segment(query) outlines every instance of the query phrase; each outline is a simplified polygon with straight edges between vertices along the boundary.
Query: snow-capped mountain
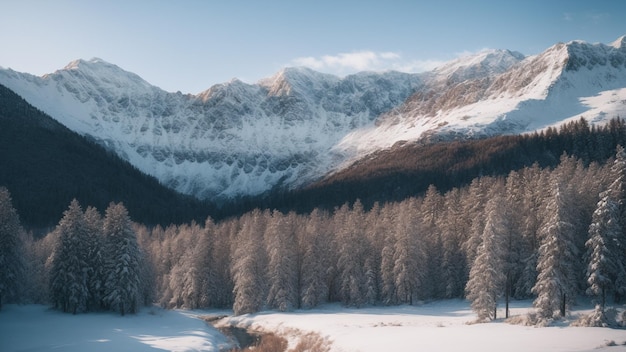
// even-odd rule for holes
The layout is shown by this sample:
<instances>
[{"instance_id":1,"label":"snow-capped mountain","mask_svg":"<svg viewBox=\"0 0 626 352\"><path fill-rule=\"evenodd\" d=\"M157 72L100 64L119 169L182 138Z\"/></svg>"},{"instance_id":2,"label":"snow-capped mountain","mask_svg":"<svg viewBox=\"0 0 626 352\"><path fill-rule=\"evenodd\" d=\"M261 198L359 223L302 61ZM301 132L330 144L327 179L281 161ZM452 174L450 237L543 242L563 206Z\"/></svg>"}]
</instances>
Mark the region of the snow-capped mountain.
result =
<instances>
[{"instance_id":1,"label":"snow-capped mountain","mask_svg":"<svg viewBox=\"0 0 626 352\"><path fill-rule=\"evenodd\" d=\"M136 76L98 58L87 61L78 60L51 74L40 77L0 69L0 83L13 90L35 106L75 131L92 138L120 155L141 170L156 177L163 183L181 192L204 198L216 198L258 194L280 185L297 185L327 172L334 161L329 149L350 131L369 124L382 113L399 105L421 85L420 76L395 72L381 73L360 73L342 79L303 68L288 68L256 84L249 84L236 80L214 86L198 95L187 95L165 92Z\"/></svg>"},{"instance_id":2,"label":"snow-capped mountain","mask_svg":"<svg viewBox=\"0 0 626 352\"><path fill-rule=\"evenodd\" d=\"M453 138L472 138L503 134L517 134L545 128L583 117L594 123L602 123L617 116L626 117L626 35L609 45L576 41L556 44L539 55L526 57L507 51L488 51L465 60L461 59L430 72L431 78L401 106L378 118L376 125L356 130L344 138L335 148L358 158L373 151L390 147L396 143L421 139L434 141ZM473 62L469 69L464 66L466 62Z\"/></svg>"},{"instance_id":3,"label":"snow-capped mountain","mask_svg":"<svg viewBox=\"0 0 626 352\"><path fill-rule=\"evenodd\" d=\"M181 192L203 198L219 199L242 195L255 195L279 186L295 187L322 176L332 170L369 153L405 141L465 138L532 131L584 116L592 122L601 122L616 116L626 116L626 38L622 37L610 45L574 41L556 44L539 55L527 57L507 50L490 50L452 61L430 72L411 74L395 72L376 73L364 72L342 78L302 68L287 68L252 85L236 80L216 85L197 95L166 92L148 83L136 75L100 59L78 60L53 73L39 77L0 68L0 82L74 131L90 137L114 151L141 170L156 177L163 183Z\"/></svg>"}]
</instances>

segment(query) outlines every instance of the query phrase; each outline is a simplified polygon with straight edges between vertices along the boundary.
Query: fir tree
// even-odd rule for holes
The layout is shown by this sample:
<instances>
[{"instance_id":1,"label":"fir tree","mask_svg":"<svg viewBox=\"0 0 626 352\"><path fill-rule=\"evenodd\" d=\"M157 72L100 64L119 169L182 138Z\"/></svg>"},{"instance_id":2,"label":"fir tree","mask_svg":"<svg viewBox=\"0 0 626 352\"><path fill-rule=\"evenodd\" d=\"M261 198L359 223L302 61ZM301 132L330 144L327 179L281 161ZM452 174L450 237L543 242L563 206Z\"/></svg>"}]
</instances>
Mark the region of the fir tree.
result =
<instances>
[{"instance_id":1,"label":"fir tree","mask_svg":"<svg viewBox=\"0 0 626 352\"><path fill-rule=\"evenodd\" d=\"M136 313L139 308L140 298L140 250L137 243L136 235L133 230L130 218L126 209L122 203L111 203L106 210L103 227L105 242L105 283L104 302L106 307L123 315Z\"/></svg>"},{"instance_id":2,"label":"fir tree","mask_svg":"<svg viewBox=\"0 0 626 352\"><path fill-rule=\"evenodd\" d=\"M60 309L64 312L70 312L74 314L86 311L89 298L89 290L87 284L87 275L90 270L87 260L88 249L87 244L87 228L82 210L77 200L74 199L60 221L56 229L58 240L54 250L50 275L50 289L52 302L56 309Z\"/></svg>"},{"instance_id":3,"label":"fir tree","mask_svg":"<svg viewBox=\"0 0 626 352\"><path fill-rule=\"evenodd\" d=\"M553 185L553 191L552 196L546 208L546 217L540 231L541 244L539 250L537 268L538 276L533 291L537 296L533 304L539 311L540 317L545 320L553 319L555 311L559 311L561 317L564 317L574 300L577 293L577 274L575 270L575 264L578 259L578 249L575 244L574 236L575 228L573 224L572 214L567 212L572 209L571 197L558 180L554 180Z\"/></svg>"},{"instance_id":4,"label":"fir tree","mask_svg":"<svg viewBox=\"0 0 626 352\"><path fill-rule=\"evenodd\" d=\"M588 252L588 265L586 275L589 286L587 292L597 297L600 312L604 312L606 303L607 292L610 292L615 287L615 283L620 272L621 263L619 253L618 238L624 230L619 222L618 205L611 197L609 192L604 192L597 209L593 215L592 223L589 228L589 238L586 244Z\"/></svg>"},{"instance_id":5,"label":"fir tree","mask_svg":"<svg viewBox=\"0 0 626 352\"><path fill-rule=\"evenodd\" d=\"M503 264L503 235L505 230L504 219L502 212L503 206L503 201L501 197L492 198L486 205L487 220L482 235L482 243L478 248L476 257L470 271L470 275L466 287L467 298L471 301L471 307L477 313L479 321L497 318L497 299L502 293L505 278Z\"/></svg>"},{"instance_id":6,"label":"fir tree","mask_svg":"<svg viewBox=\"0 0 626 352\"><path fill-rule=\"evenodd\" d=\"M269 288L267 300L268 307L282 311L289 311L298 307L298 297L299 273L297 253L297 243L293 229L288 217L275 210L265 232L266 247L269 262L267 267Z\"/></svg>"},{"instance_id":7,"label":"fir tree","mask_svg":"<svg viewBox=\"0 0 626 352\"><path fill-rule=\"evenodd\" d=\"M88 310L97 310L102 309L103 305L102 300L104 292L104 268L105 264L103 251L102 220L100 213L93 207L87 207L84 214L86 230L86 239L87 286L89 295L88 298Z\"/></svg>"},{"instance_id":8,"label":"fir tree","mask_svg":"<svg viewBox=\"0 0 626 352\"><path fill-rule=\"evenodd\" d=\"M262 214L258 209L242 217L242 227L237 236L234 247L231 271L234 285L233 289L234 297L233 311L237 315L251 313L261 310L267 296L266 274L267 262L265 250L263 243L263 234L265 230L266 220L270 215Z\"/></svg>"}]
</instances>

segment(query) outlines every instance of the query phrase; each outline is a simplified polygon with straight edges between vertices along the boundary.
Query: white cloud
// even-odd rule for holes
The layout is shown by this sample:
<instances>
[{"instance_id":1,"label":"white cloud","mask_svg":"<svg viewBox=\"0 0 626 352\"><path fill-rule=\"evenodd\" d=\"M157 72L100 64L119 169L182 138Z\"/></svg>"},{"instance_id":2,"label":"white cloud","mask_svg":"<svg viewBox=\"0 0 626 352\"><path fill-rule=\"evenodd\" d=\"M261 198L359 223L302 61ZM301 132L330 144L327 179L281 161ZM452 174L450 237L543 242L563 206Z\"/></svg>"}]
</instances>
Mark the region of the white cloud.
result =
<instances>
[{"instance_id":1,"label":"white cloud","mask_svg":"<svg viewBox=\"0 0 626 352\"><path fill-rule=\"evenodd\" d=\"M324 55L320 57L302 57L292 60L289 66L305 66L320 71L339 75L343 75L363 71L378 71L395 70L405 72L420 72L430 70L441 64L441 61L433 60L408 60L403 58L401 54L393 52L358 51L349 53L341 53L334 55Z\"/></svg>"}]
</instances>

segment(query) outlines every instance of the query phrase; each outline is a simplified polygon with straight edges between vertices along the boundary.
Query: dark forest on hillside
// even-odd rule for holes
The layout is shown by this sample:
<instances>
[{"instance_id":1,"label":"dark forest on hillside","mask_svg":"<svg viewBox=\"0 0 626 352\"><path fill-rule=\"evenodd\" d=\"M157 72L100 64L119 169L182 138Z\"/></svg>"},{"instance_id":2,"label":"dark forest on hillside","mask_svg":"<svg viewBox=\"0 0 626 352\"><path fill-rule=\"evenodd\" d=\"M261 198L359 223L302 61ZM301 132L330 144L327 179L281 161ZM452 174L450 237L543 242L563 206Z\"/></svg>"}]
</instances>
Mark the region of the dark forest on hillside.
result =
<instances>
[{"instance_id":1,"label":"dark forest on hillside","mask_svg":"<svg viewBox=\"0 0 626 352\"><path fill-rule=\"evenodd\" d=\"M519 136L504 136L475 140L442 142L431 144L407 144L379 152L340 171L299 190L285 190L279 187L260 196L233 199L229 203L215 204L180 195L162 185L154 178L143 174L125 161L91 141L69 130L29 104L7 88L0 86L0 184L8 188L24 225L28 228L39 229L50 227L55 223L71 199L103 209L111 202L124 202L135 220L148 225L179 223L195 220L201 222L208 216L218 220L240 215L255 208L306 213L317 207L331 211L345 203L352 203L359 198L367 210L376 202L382 203L400 201L409 197L422 195L431 184L443 191L469 184L476 177L506 175L511 171L537 164L541 167L556 167L563 153L577 157L586 164L594 161L602 163L614 154L616 146L626 144L624 120L617 118L604 127L591 126L583 119L568 124L558 129L550 128L543 132Z\"/></svg>"},{"instance_id":2,"label":"dark forest on hillside","mask_svg":"<svg viewBox=\"0 0 626 352\"><path fill-rule=\"evenodd\" d=\"M29 104L10 90L0 85L0 184L11 190L14 206L18 211L25 226L36 229L54 226L72 198L104 210L110 202L124 202L136 221L148 224L169 224L205 218L211 209L208 205L191 197L180 195L162 185L155 179L142 173L127 162L85 138L71 131Z\"/></svg>"}]
</instances>

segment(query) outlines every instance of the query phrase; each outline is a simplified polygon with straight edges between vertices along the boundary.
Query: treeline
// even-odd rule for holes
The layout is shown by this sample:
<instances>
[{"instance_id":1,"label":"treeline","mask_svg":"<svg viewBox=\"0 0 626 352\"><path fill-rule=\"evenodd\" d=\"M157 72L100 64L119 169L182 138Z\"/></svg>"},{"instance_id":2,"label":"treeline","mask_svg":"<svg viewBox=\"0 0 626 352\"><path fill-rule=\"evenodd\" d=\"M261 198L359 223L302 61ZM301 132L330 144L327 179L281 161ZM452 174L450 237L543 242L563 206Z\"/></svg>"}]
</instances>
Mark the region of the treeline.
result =
<instances>
[{"instance_id":1,"label":"treeline","mask_svg":"<svg viewBox=\"0 0 626 352\"><path fill-rule=\"evenodd\" d=\"M142 252L142 296L146 302L152 299L167 308L232 307L237 315L266 309L287 310L313 307L326 302L340 302L347 306L413 304L417 301L467 297L481 319L494 319L498 301L534 297L543 321L565 315L580 294L597 296L599 321L603 321L606 302L620 302L626 296L626 242L624 232L624 182L626 175L626 156L620 147L615 159L604 165L586 162L564 154L556 168L542 168L536 164L500 177L483 176L475 179L466 187L454 188L442 194L432 185L423 197L383 204L375 203L369 211L358 201L351 205L346 204L329 212L317 209L307 214L255 210L238 217L214 223L210 218L203 224L193 223L150 228L136 224L132 231ZM27 242L27 257L31 258L31 277L40 279L30 287L38 287L36 300L46 301L51 295L49 258L60 243L58 234L64 225L62 220L52 234L40 240ZM611 265L604 263L603 258L610 258Z\"/></svg>"}]
</instances>

